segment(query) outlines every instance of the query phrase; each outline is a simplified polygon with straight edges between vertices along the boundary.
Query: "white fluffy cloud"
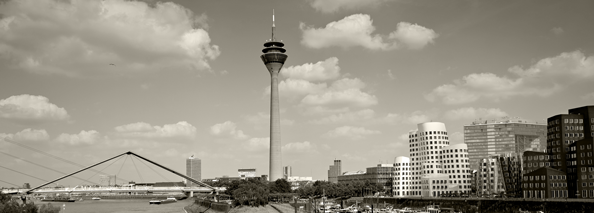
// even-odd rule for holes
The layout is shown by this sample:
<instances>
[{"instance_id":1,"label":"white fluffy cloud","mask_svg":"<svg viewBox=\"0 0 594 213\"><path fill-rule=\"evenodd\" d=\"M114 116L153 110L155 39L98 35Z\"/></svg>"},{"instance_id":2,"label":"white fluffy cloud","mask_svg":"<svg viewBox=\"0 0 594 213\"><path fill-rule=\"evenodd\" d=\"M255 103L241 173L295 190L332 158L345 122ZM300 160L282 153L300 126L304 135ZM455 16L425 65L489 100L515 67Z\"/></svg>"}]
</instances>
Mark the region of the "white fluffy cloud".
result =
<instances>
[{"instance_id":1,"label":"white fluffy cloud","mask_svg":"<svg viewBox=\"0 0 594 213\"><path fill-rule=\"evenodd\" d=\"M69 116L65 109L57 106L49 102L49 99L43 96L39 96L25 94L21 95L12 96L8 98L0 100L0 118L3 118L13 120L37 121L60 120L65 120L69 118Z\"/></svg>"},{"instance_id":2,"label":"white fluffy cloud","mask_svg":"<svg viewBox=\"0 0 594 213\"><path fill-rule=\"evenodd\" d=\"M534 95L545 97L555 93L573 84L584 82L591 82L594 78L594 56L587 57L580 51L562 53L558 56L542 59L535 64L525 69L519 66L514 66L507 70L517 76L514 78L503 76L498 76L492 73L474 73L463 77L462 80L457 80L452 84L447 84L438 87L424 97L432 102L441 100L445 104L458 104L474 102L482 98L497 101L516 96L527 96Z\"/></svg>"},{"instance_id":3,"label":"white fluffy cloud","mask_svg":"<svg viewBox=\"0 0 594 213\"><path fill-rule=\"evenodd\" d=\"M259 151L267 149L269 149L270 145L270 138L268 137L264 138L252 138L247 141L244 145L244 148L249 151Z\"/></svg>"},{"instance_id":4,"label":"white fluffy cloud","mask_svg":"<svg viewBox=\"0 0 594 213\"><path fill-rule=\"evenodd\" d=\"M303 141L305 142L300 142L288 143L282 146L281 149L283 153L309 153L316 152L316 148L315 144L313 144L307 141Z\"/></svg>"},{"instance_id":5,"label":"white fluffy cloud","mask_svg":"<svg viewBox=\"0 0 594 213\"><path fill-rule=\"evenodd\" d=\"M291 100L293 100L299 97L303 97L304 95L318 93L324 91L327 87L326 83L320 83L318 84L310 82L306 80L289 78L282 81L278 84L279 94L281 97L285 97ZM265 95L270 95L270 86L265 88Z\"/></svg>"},{"instance_id":6,"label":"white fluffy cloud","mask_svg":"<svg viewBox=\"0 0 594 213\"><path fill-rule=\"evenodd\" d=\"M11 133L0 133L0 139L4 139L5 138L10 140L19 141L48 141L49 139L49 135L45 129L32 129L28 128L13 134Z\"/></svg>"},{"instance_id":7,"label":"white fluffy cloud","mask_svg":"<svg viewBox=\"0 0 594 213\"><path fill-rule=\"evenodd\" d=\"M438 35L431 29L426 28L422 26L405 22L401 22L397 24L397 30L389 34L389 38L399 41L410 49L420 49L431 43L433 43L435 38L437 38Z\"/></svg>"},{"instance_id":8,"label":"white fluffy cloud","mask_svg":"<svg viewBox=\"0 0 594 213\"><path fill-rule=\"evenodd\" d=\"M97 142L101 139L101 137L100 133L94 130L84 131L84 130L77 134L69 134L63 133L56 138L55 141L72 145L89 144L93 144Z\"/></svg>"},{"instance_id":9,"label":"white fluffy cloud","mask_svg":"<svg viewBox=\"0 0 594 213\"><path fill-rule=\"evenodd\" d=\"M371 95L365 92L361 91L366 85L360 79L356 78L353 79L346 78L335 81L332 84L328 89L321 93L314 94L310 94L303 98L301 102L306 105L344 105L360 107L366 107L374 105L378 103L377 99L375 95Z\"/></svg>"},{"instance_id":10,"label":"white fluffy cloud","mask_svg":"<svg viewBox=\"0 0 594 213\"><path fill-rule=\"evenodd\" d=\"M193 139L196 135L196 128L192 125L185 121L181 121L174 124L166 124L162 126L153 126L147 123L143 122L139 122L115 127L115 129L118 133L119 136L130 137L155 138L164 138L179 137Z\"/></svg>"},{"instance_id":11,"label":"white fluffy cloud","mask_svg":"<svg viewBox=\"0 0 594 213\"><path fill-rule=\"evenodd\" d=\"M20 0L4 2L0 8L0 14L4 15L0 22L0 61L13 67L37 73L56 73L74 76L85 74L94 75L104 72L146 71L171 70L196 70L209 69L208 61L217 58L220 53L218 46L211 44L210 36L206 30L205 16L196 16L187 8L171 2L159 2L151 6L141 1L110 0L100 1L74 0L69 1L51 0Z\"/></svg>"},{"instance_id":12,"label":"white fluffy cloud","mask_svg":"<svg viewBox=\"0 0 594 213\"><path fill-rule=\"evenodd\" d=\"M293 79L300 79L308 81L322 81L335 79L339 77L340 73L340 68L338 65L338 58L332 57L320 62L314 63L307 63L300 65L293 66L285 68L280 73L285 77Z\"/></svg>"},{"instance_id":13,"label":"white fluffy cloud","mask_svg":"<svg viewBox=\"0 0 594 213\"><path fill-rule=\"evenodd\" d=\"M420 111L416 111L407 116L406 120L410 123L413 124L417 124L425 122L430 121L430 115L427 115L427 114Z\"/></svg>"},{"instance_id":14,"label":"white fluffy cloud","mask_svg":"<svg viewBox=\"0 0 594 213\"><path fill-rule=\"evenodd\" d=\"M335 46L345 48L360 46L372 50L391 50L404 47L405 46L410 49L420 49L433 42L439 35L432 30L416 24L412 24L405 22L398 23L395 31L391 32L388 36L376 34L373 34L375 28L369 15L363 14L355 14L348 16L341 20L329 23L323 28L316 28L300 22L300 28L303 34L301 43L308 47L317 49Z\"/></svg>"},{"instance_id":15,"label":"white fluffy cloud","mask_svg":"<svg viewBox=\"0 0 594 213\"><path fill-rule=\"evenodd\" d=\"M371 7L375 7L390 0L363 0L365 1L359 0L310 0L310 5L315 9L323 13L332 13L336 12L340 10L352 10L362 8Z\"/></svg>"},{"instance_id":16,"label":"white fluffy cloud","mask_svg":"<svg viewBox=\"0 0 594 213\"><path fill-rule=\"evenodd\" d=\"M499 118L509 115L500 109L496 108L479 108L467 107L465 108L455 109L446 112L444 116L448 119L453 120L469 120L481 118L484 119L490 119Z\"/></svg>"},{"instance_id":17,"label":"white fluffy cloud","mask_svg":"<svg viewBox=\"0 0 594 213\"><path fill-rule=\"evenodd\" d=\"M362 139L366 136L375 134L379 134L382 132L375 130L371 130L361 127L346 126L342 126L329 131L329 132L325 133L325 136L330 138L343 137L354 140Z\"/></svg>"},{"instance_id":18,"label":"white fluffy cloud","mask_svg":"<svg viewBox=\"0 0 594 213\"><path fill-rule=\"evenodd\" d=\"M213 125L210 129L210 133L214 135L230 135L234 138L239 139L245 139L249 137L250 136L245 135L242 130L238 130L235 123L230 121L225 122Z\"/></svg>"},{"instance_id":19,"label":"white fluffy cloud","mask_svg":"<svg viewBox=\"0 0 594 213\"><path fill-rule=\"evenodd\" d=\"M326 117L311 121L311 123L318 124L328 124L337 123L352 122L356 122L364 120L368 120L374 118L375 114L374 110L370 109L363 109L363 110L351 112L347 112L335 114Z\"/></svg>"}]
</instances>

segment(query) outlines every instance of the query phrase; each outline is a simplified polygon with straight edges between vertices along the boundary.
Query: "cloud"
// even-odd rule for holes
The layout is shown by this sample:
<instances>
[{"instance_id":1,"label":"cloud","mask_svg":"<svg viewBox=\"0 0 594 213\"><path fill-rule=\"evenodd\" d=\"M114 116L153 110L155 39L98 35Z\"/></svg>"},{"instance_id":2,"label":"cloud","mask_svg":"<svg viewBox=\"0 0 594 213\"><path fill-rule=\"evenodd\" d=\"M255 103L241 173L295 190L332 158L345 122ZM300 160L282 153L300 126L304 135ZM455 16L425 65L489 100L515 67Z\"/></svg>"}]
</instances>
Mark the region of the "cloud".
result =
<instances>
[{"instance_id":1,"label":"cloud","mask_svg":"<svg viewBox=\"0 0 594 213\"><path fill-rule=\"evenodd\" d=\"M74 0L70 1L48 0L21 0L3 2L0 12L4 17L0 20L0 62L14 68L36 73L51 74L61 74L70 76L91 75L108 72L114 73L129 72L183 70L210 70L209 61L217 58L220 54L218 46L211 44L211 38L206 30L205 15L197 16L190 10L178 4L170 2L160 2L150 5L144 2L119 0L99 1Z\"/></svg>"},{"instance_id":2,"label":"cloud","mask_svg":"<svg viewBox=\"0 0 594 213\"><path fill-rule=\"evenodd\" d=\"M366 86L359 78L350 79L348 78L343 78L332 83L332 85L325 91L321 93L315 94L310 94L306 96L302 99L301 103L305 105L346 105L358 107L366 107L374 105L378 103L376 96L367 93L360 90Z\"/></svg>"},{"instance_id":3,"label":"cloud","mask_svg":"<svg viewBox=\"0 0 594 213\"><path fill-rule=\"evenodd\" d=\"M417 124L427 122L431 120L432 115L428 115L428 114L421 111L415 111L409 115L406 116L406 121L412 124Z\"/></svg>"},{"instance_id":4,"label":"cloud","mask_svg":"<svg viewBox=\"0 0 594 213\"><path fill-rule=\"evenodd\" d=\"M332 13L336 12L340 10L353 10L362 8L375 7L390 0L367 0L363 1L359 0L310 0L310 5L315 9L323 13Z\"/></svg>"},{"instance_id":5,"label":"cloud","mask_svg":"<svg viewBox=\"0 0 594 213\"><path fill-rule=\"evenodd\" d=\"M285 68L280 73L285 77L295 79L300 79L310 81L322 81L335 79L339 77L340 73L340 68L338 65L338 58L332 57L320 62L314 63L306 63L302 65L298 65Z\"/></svg>"},{"instance_id":6,"label":"cloud","mask_svg":"<svg viewBox=\"0 0 594 213\"><path fill-rule=\"evenodd\" d=\"M282 146L281 149L283 153L310 153L317 152L315 144L313 144L307 141L303 141L305 142L299 142L289 143Z\"/></svg>"},{"instance_id":7,"label":"cloud","mask_svg":"<svg viewBox=\"0 0 594 213\"><path fill-rule=\"evenodd\" d=\"M452 132L454 133L450 133L448 137L448 141L450 142L450 145L452 145L464 143L464 134L460 132Z\"/></svg>"},{"instance_id":8,"label":"cloud","mask_svg":"<svg viewBox=\"0 0 594 213\"><path fill-rule=\"evenodd\" d=\"M405 22L401 22L397 24L397 30L389 34L389 38L399 41L410 49L421 49L427 45L434 42L434 39L439 36L431 29L426 28L422 26Z\"/></svg>"},{"instance_id":9,"label":"cloud","mask_svg":"<svg viewBox=\"0 0 594 213\"><path fill-rule=\"evenodd\" d=\"M94 130L84 131L84 130L77 134L69 134L63 133L56 138L55 141L72 145L77 145L86 144L88 145L93 144L97 142L101 139L101 137L100 133Z\"/></svg>"},{"instance_id":10,"label":"cloud","mask_svg":"<svg viewBox=\"0 0 594 213\"><path fill-rule=\"evenodd\" d=\"M325 90L327 87L326 83L319 83L321 84L312 83L306 80L289 78L284 80L279 83L278 87L280 96L288 98L290 100L294 100L297 98L305 96L303 95L319 93ZM270 86L266 86L264 93L266 95L270 95Z\"/></svg>"},{"instance_id":11,"label":"cloud","mask_svg":"<svg viewBox=\"0 0 594 213\"><path fill-rule=\"evenodd\" d=\"M315 120L310 121L311 123L318 124L329 124L336 123L355 122L372 119L375 115L375 114L374 110L368 109L363 109L363 110L351 112L347 112L335 114L322 118Z\"/></svg>"},{"instance_id":12,"label":"cloud","mask_svg":"<svg viewBox=\"0 0 594 213\"><path fill-rule=\"evenodd\" d=\"M38 142L39 141L48 141L49 139L49 135L45 129L34 129L28 128L13 134L11 133L0 133L0 139L6 139L23 142L24 141Z\"/></svg>"},{"instance_id":13,"label":"cloud","mask_svg":"<svg viewBox=\"0 0 594 213\"><path fill-rule=\"evenodd\" d=\"M258 151L265 150L269 149L270 145L270 138L268 137L264 138L252 138L247 141L244 145L245 148L249 151Z\"/></svg>"},{"instance_id":14,"label":"cloud","mask_svg":"<svg viewBox=\"0 0 594 213\"><path fill-rule=\"evenodd\" d=\"M55 105L49 102L49 99L43 96L39 96L25 94L21 95L12 96L8 98L0 100L0 118L17 121L40 121L63 120L69 119L69 116L66 110Z\"/></svg>"},{"instance_id":15,"label":"cloud","mask_svg":"<svg viewBox=\"0 0 594 213\"><path fill-rule=\"evenodd\" d=\"M331 114L348 112L351 109L347 107L337 108L331 108L324 106L311 106L303 109L302 114L307 115L326 115Z\"/></svg>"},{"instance_id":16,"label":"cloud","mask_svg":"<svg viewBox=\"0 0 594 213\"><path fill-rule=\"evenodd\" d=\"M564 32L564 30L560 27L554 27L556 28L552 28L551 31L552 32L556 35L558 35L558 36L563 34Z\"/></svg>"},{"instance_id":17,"label":"cloud","mask_svg":"<svg viewBox=\"0 0 594 213\"><path fill-rule=\"evenodd\" d=\"M269 113L261 112L256 113L258 114L252 115L247 115L243 116L244 119L255 126L264 126L268 127L270 120L270 115ZM296 122L293 120L282 118L281 118L280 123L281 121L281 125L288 126L292 125Z\"/></svg>"},{"instance_id":18,"label":"cloud","mask_svg":"<svg viewBox=\"0 0 594 213\"><path fill-rule=\"evenodd\" d=\"M412 24L405 22L401 22L397 24L396 29L387 36L376 34L371 34L376 30L369 15L365 14L355 14L346 17L341 20L329 23L323 28L316 28L300 22L300 28L303 34L301 44L311 48L317 49L335 46L344 48L344 49L352 47L359 46L372 50L394 50L405 46L410 49L420 49L433 42L439 35L432 30L416 24Z\"/></svg>"},{"instance_id":19,"label":"cloud","mask_svg":"<svg viewBox=\"0 0 594 213\"><path fill-rule=\"evenodd\" d=\"M210 129L210 133L214 135L231 135L233 138L242 140L247 138L250 136L245 135L242 130L240 130L236 129L236 125L235 123L230 121L225 122L213 125Z\"/></svg>"},{"instance_id":20,"label":"cloud","mask_svg":"<svg viewBox=\"0 0 594 213\"><path fill-rule=\"evenodd\" d=\"M395 80L396 79L392 72L392 70L387 70L387 74L388 76L391 80Z\"/></svg>"},{"instance_id":21,"label":"cloud","mask_svg":"<svg viewBox=\"0 0 594 213\"><path fill-rule=\"evenodd\" d=\"M369 130L362 127L344 126L331 130L323 135L332 138L343 137L350 138L348 139L356 140L364 138L366 136L375 134L379 134L382 132L375 130Z\"/></svg>"},{"instance_id":22,"label":"cloud","mask_svg":"<svg viewBox=\"0 0 594 213\"><path fill-rule=\"evenodd\" d=\"M529 96L533 95L546 97L577 83L587 81L594 79L594 56L587 57L580 51L562 53L558 56L542 59L528 68L524 69L519 66L515 66L508 69L508 71L516 76L515 78L503 76L498 76L492 73L474 73L463 77L462 80L455 80L453 84L446 84L438 87L424 97L430 102L441 101L446 104L460 104L473 102L483 98L495 101L517 96Z\"/></svg>"},{"instance_id":23,"label":"cloud","mask_svg":"<svg viewBox=\"0 0 594 213\"><path fill-rule=\"evenodd\" d=\"M444 116L446 119L455 120L471 120L479 118L485 119L489 119L500 118L509 115L500 109L496 108L479 108L467 107L465 108L455 109L446 112Z\"/></svg>"},{"instance_id":24,"label":"cloud","mask_svg":"<svg viewBox=\"0 0 594 213\"><path fill-rule=\"evenodd\" d=\"M114 127L119 136L129 137L152 138L170 138L177 137L193 139L196 135L196 129L197 128L185 121L181 121L174 124L166 124L162 126L153 126L148 123L142 122L133 123L125 125Z\"/></svg>"}]
</instances>

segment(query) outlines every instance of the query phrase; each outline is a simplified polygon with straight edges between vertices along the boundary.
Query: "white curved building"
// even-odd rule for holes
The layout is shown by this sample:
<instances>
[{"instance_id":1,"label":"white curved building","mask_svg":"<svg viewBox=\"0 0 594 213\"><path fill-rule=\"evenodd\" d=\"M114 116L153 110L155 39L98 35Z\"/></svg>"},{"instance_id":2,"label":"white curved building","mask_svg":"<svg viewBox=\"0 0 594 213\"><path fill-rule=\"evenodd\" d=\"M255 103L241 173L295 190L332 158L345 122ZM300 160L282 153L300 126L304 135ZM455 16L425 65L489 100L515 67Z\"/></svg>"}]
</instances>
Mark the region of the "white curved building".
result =
<instances>
[{"instance_id":1,"label":"white curved building","mask_svg":"<svg viewBox=\"0 0 594 213\"><path fill-rule=\"evenodd\" d=\"M445 124L438 122L427 122L416 125L418 129L409 132L409 138L411 173L410 190L405 192L409 196L438 196L445 193L453 192L457 192L461 193L470 191L470 179L468 165L468 156L466 144L460 144L449 146L449 139ZM449 156L457 156L455 159Z\"/></svg>"},{"instance_id":2,"label":"white curved building","mask_svg":"<svg viewBox=\"0 0 594 213\"><path fill-rule=\"evenodd\" d=\"M397 197L403 197L409 195L410 188L409 190L411 179L410 158L402 156L395 158L394 167L394 172L395 172L393 184L393 195Z\"/></svg>"}]
</instances>

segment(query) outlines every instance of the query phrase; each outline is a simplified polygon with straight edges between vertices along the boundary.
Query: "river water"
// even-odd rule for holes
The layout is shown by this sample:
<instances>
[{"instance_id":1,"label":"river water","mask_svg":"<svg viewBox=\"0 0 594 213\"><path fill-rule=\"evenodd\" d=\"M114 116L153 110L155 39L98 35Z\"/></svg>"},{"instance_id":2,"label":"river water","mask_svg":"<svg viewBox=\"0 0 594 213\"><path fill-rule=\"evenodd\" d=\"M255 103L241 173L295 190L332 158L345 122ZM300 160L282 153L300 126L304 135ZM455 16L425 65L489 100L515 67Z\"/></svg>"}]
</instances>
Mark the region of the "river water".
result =
<instances>
[{"instance_id":1,"label":"river water","mask_svg":"<svg viewBox=\"0 0 594 213\"><path fill-rule=\"evenodd\" d=\"M143 212L150 213L185 213L183 207L193 204L193 199L180 200L180 201L173 203L158 205L150 205L149 200L139 199L130 200L112 199L114 200L107 199L103 199L98 201L89 200L79 201L69 203L59 202L35 202L35 204L40 205L47 203L50 203L54 206L64 207L60 213L139 213Z\"/></svg>"}]
</instances>

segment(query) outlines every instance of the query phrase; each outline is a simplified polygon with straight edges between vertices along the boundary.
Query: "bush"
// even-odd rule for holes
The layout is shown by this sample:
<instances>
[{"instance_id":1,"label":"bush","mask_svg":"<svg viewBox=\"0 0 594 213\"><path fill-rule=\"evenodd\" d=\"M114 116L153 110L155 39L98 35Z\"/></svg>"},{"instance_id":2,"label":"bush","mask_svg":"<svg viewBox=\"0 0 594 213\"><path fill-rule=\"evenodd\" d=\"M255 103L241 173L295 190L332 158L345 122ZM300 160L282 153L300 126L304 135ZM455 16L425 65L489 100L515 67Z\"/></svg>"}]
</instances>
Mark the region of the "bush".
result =
<instances>
[{"instance_id":1,"label":"bush","mask_svg":"<svg viewBox=\"0 0 594 213\"><path fill-rule=\"evenodd\" d=\"M59 213L60 211L60 207L56 206L55 208L51 203L49 203L41 205L39 209L39 213Z\"/></svg>"}]
</instances>

